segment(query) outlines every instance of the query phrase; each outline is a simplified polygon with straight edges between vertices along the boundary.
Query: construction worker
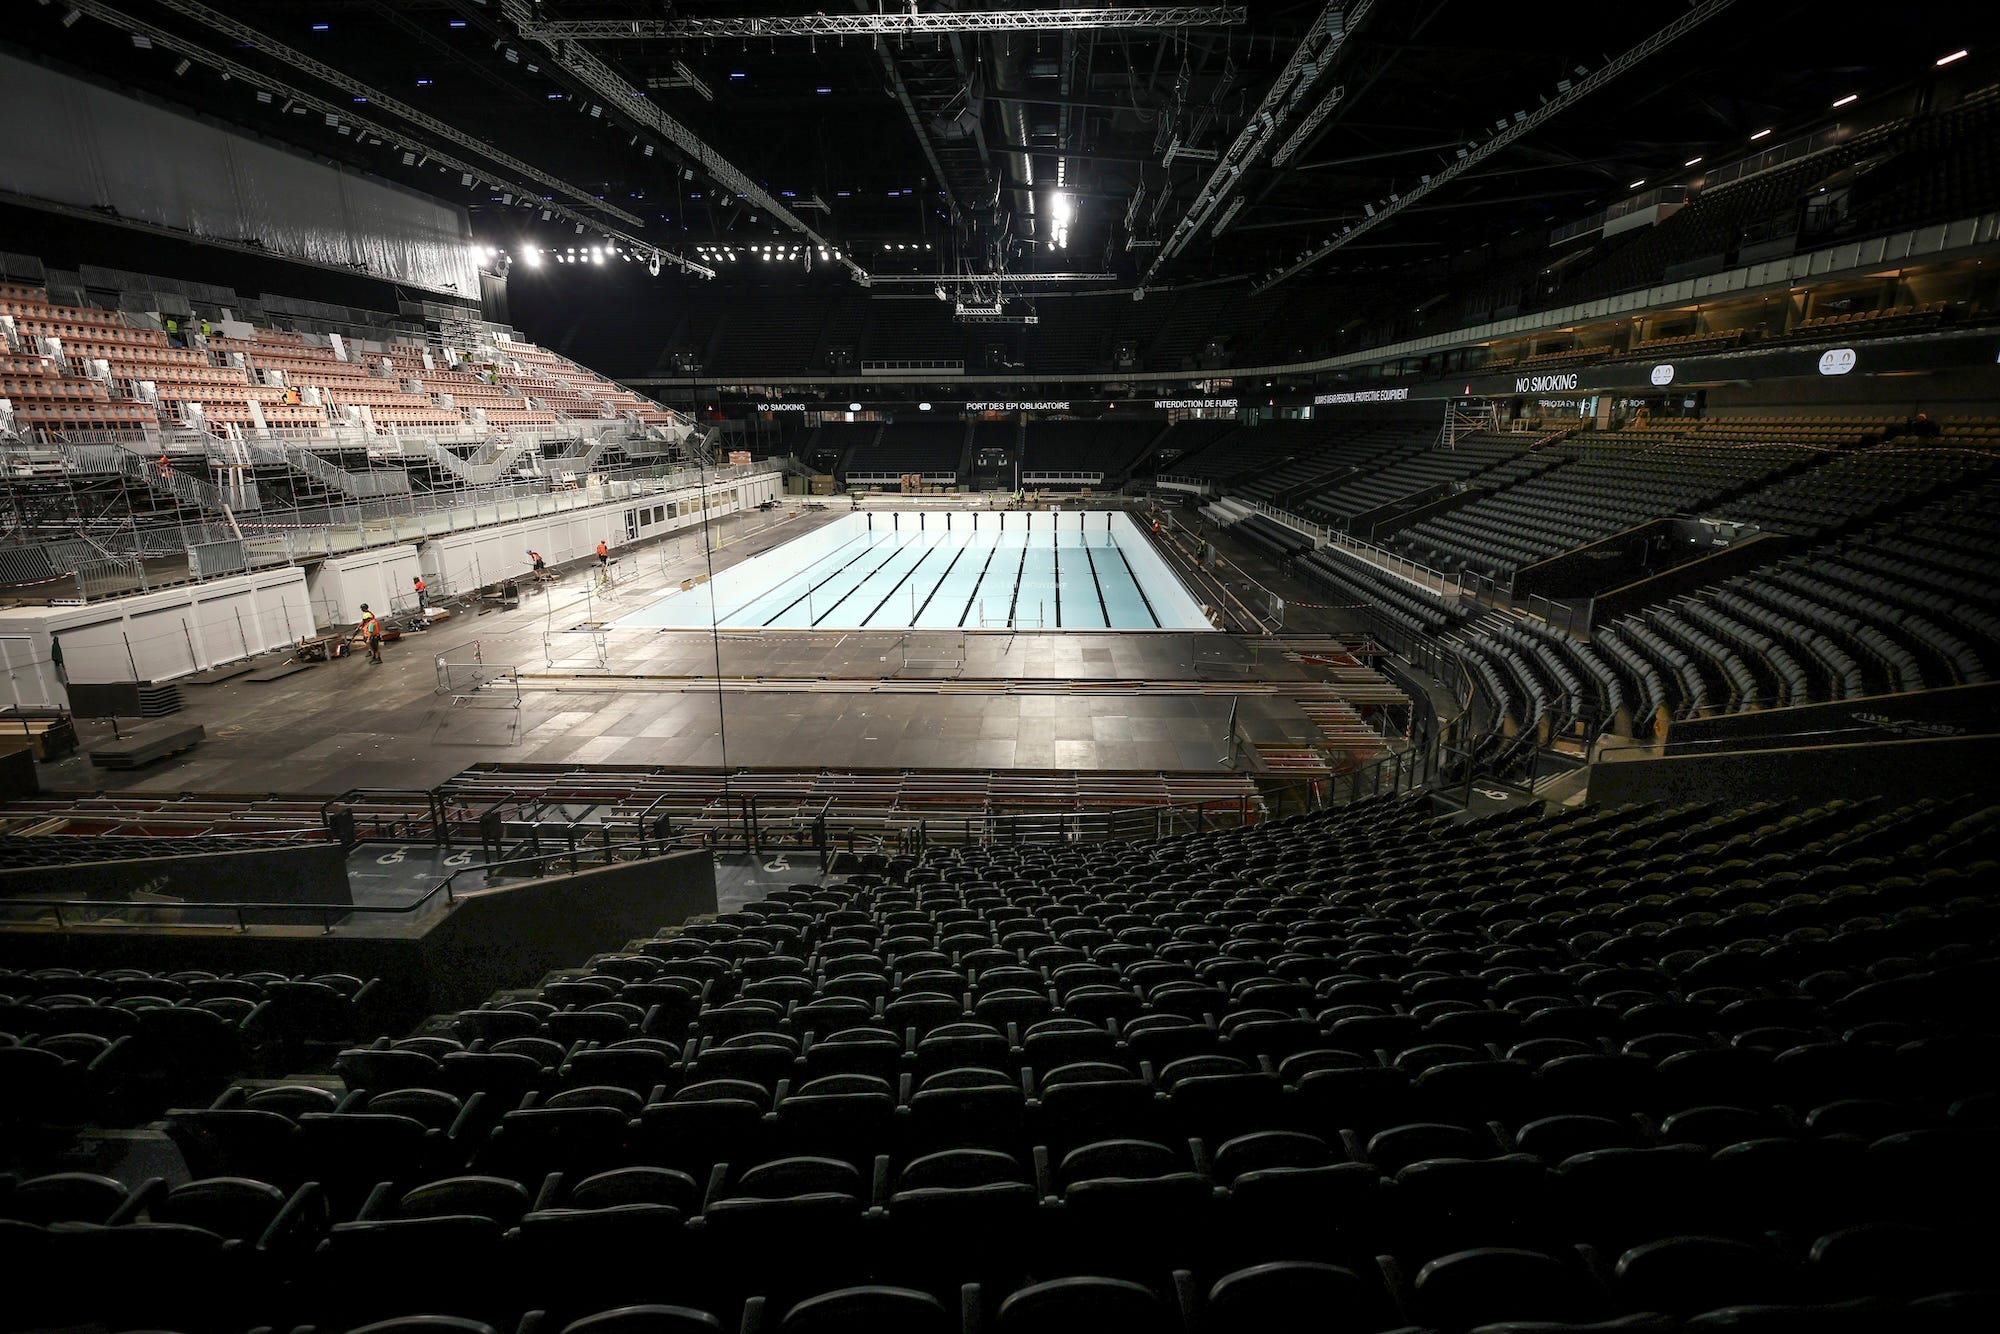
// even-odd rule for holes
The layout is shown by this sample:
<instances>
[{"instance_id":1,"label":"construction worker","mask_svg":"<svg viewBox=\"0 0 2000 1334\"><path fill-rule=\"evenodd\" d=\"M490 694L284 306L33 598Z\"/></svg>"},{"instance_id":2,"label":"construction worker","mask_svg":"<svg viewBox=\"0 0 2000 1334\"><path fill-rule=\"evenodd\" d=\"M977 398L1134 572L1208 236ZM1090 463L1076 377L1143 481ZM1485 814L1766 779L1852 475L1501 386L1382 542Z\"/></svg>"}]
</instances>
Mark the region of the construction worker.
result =
<instances>
[{"instance_id":1,"label":"construction worker","mask_svg":"<svg viewBox=\"0 0 2000 1334\"><path fill-rule=\"evenodd\" d=\"M210 321L204 318L200 323L200 332L204 340L208 339L211 335L211 325Z\"/></svg>"},{"instance_id":2,"label":"construction worker","mask_svg":"<svg viewBox=\"0 0 2000 1334\"><path fill-rule=\"evenodd\" d=\"M184 347L184 342L180 333L180 328L178 320L172 317L167 317L164 322L164 328L171 346L178 347Z\"/></svg>"},{"instance_id":3,"label":"construction worker","mask_svg":"<svg viewBox=\"0 0 2000 1334\"><path fill-rule=\"evenodd\" d=\"M157 471L163 479L171 477L173 472L172 464L169 456L164 452L156 462Z\"/></svg>"},{"instance_id":4,"label":"construction worker","mask_svg":"<svg viewBox=\"0 0 2000 1334\"><path fill-rule=\"evenodd\" d=\"M420 612L427 612L426 587L425 581L420 576L413 576L413 589Z\"/></svg>"},{"instance_id":5,"label":"construction worker","mask_svg":"<svg viewBox=\"0 0 2000 1334\"><path fill-rule=\"evenodd\" d=\"M604 540L600 539L595 548L596 557L601 570L608 564L608 549L607 544Z\"/></svg>"},{"instance_id":6,"label":"construction worker","mask_svg":"<svg viewBox=\"0 0 2000 1334\"><path fill-rule=\"evenodd\" d=\"M382 634L380 622L366 603L360 605L362 615L357 631L369 646L369 662L380 665L383 660L381 654Z\"/></svg>"},{"instance_id":7,"label":"construction worker","mask_svg":"<svg viewBox=\"0 0 2000 1334\"><path fill-rule=\"evenodd\" d=\"M530 547L527 552L535 576L539 579L545 575L546 568L544 559L539 552Z\"/></svg>"}]
</instances>

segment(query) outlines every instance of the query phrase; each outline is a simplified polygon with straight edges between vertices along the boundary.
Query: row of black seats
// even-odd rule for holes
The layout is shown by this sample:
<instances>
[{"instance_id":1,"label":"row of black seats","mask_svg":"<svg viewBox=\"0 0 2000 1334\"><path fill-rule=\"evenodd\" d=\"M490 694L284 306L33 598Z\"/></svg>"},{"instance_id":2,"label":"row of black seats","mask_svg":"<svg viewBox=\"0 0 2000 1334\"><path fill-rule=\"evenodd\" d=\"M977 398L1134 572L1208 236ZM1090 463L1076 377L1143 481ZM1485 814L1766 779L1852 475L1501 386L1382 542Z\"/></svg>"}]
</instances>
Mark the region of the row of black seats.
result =
<instances>
[{"instance_id":1,"label":"row of black seats","mask_svg":"<svg viewBox=\"0 0 2000 1334\"><path fill-rule=\"evenodd\" d=\"M244 1176L291 1202L290 1260L243 1257L236 1287L251 1292L275 1277L268 1314L242 1323L351 1321L421 1308L506 1324L524 1308L583 1316L610 1301L701 1293L697 1307L733 1319L746 1298L769 1297L771 1311L860 1282L903 1282L951 1310L960 1283L997 1294L1066 1274L1152 1284L1171 1268L1205 1292L1227 1273L1270 1261L1329 1263L1360 1275L1499 1249L1557 1291L1547 1262L1574 1278L1563 1315L1620 1316L1659 1310L1638 1278L1619 1277L1623 1257L1682 1236L1704 1240L1645 1252L1627 1271L1760 1274L1755 1300L1824 1304L1834 1273L1869 1273L1860 1262L1815 1268L1814 1239L1861 1231L1850 1255L1903 1237L1935 1293L1975 1283L1993 1233L1976 1202L1995 1183L1995 908L1982 893L1994 812L1969 802L1434 815L1418 798L1146 844L1001 846L884 860L839 885L794 887L435 1021L418 1034L343 1051L337 1087L243 1085L216 1106L174 1115L167 1125L199 1177ZM1417 1283L1372 1279L1390 1302L1376 1327L1455 1329L1534 1311L1424 1304ZM491 1274L551 1285L588 1269L589 1304L494 1287ZM1430 1273L1484 1275L1466 1290L1496 1294L1505 1263L1471 1259ZM383 1275L381 1293L351 1294L324 1281L337 1274ZM1673 1317L1715 1304L1671 1283ZM43 1221L23 1246L73 1241ZM1166 1328L1180 1328L1180 1305L1160 1286ZM1860 1291L1920 1295L1870 1277ZM412 1272L408 1257L459 1257Z\"/></svg>"},{"instance_id":2,"label":"row of black seats","mask_svg":"<svg viewBox=\"0 0 2000 1334\"><path fill-rule=\"evenodd\" d=\"M1339 1188L1280 1228L1269 1214L1243 1214L1262 1227L1248 1235L1187 1226L1198 1190L1175 1172L1148 1179L1082 1174L1142 1168L1130 1143L1079 1149L1064 1161L1066 1214L1049 1216L1026 1179L960 1151L910 1163L893 1185L832 1160L786 1160L714 1174L704 1202L691 1179L657 1169L625 1169L569 1183L556 1174L534 1189L500 1177L459 1177L373 1191L354 1219L335 1220L312 1184L292 1192L232 1177L125 1187L84 1173L0 1183L0 1238L23 1267L10 1287L9 1325L153 1316L196 1328L243 1327L305 1304L343 1327L401 1310L434 1310L462 1320L498 1320L530 1306L563 1321L612 1302L656 1302L673 1293L690 1312L788 1310L780 1329L841 1333L938 1329L950 1308L931 1294L1017 1293L996 1312L1000 1328L1177 1330L1460 1330L1502 1320L1662 1320L1748 1304L1793 1308L1782 1329L1817 1329L1847 1301L1877 1320L1930 1293L1975 1291L1986 1246L1937 1227L1876 1221L1805 1235L1683 1231L1578 1246L1538 1237L1373 1255L1347 1235ZM1994 1310L1992 1295L1943 1301L1937 1328L1969 1328ZM866 1279L877 1300L824 1295L843 1280ZM122 1284L78 1283L76 1274L119 1272Z\"/></svg>"},{"instance_id":3,"label":"row of black seats","mask_svg":"<svg viewBox=\"0 0 2000 1334\"><path fill-rule=\"evenodd\" d=\"M532 1310L514 1328L521 1334L763 1334L982 1334L1095 1334L1110 1327L1142 1334L1264 1334L1268 1331L1315 1331L1321 1334L1362 1334L1385 1329L1372 1306L1374 1282L1348 1269L1309 1262L1274 1262L1223 1276L1205 1292L1184 1273L1173 1274L1170 1287L1095 1276L1048 1280L1004 1295L968 1284L954 1302L923 1291L879 1285L838 1289L780 1309L761 1298L746 1303L740 1322L725 1323L705 1310L657 1304L614 1308L566 1322ZM1828 1303L1739 1305L1681 1317L1653 1311L1595 1321L1511 1319L1477 1325L1468 1334L1693 1334L1724 1330L1744 1334L1870 1334L1887 1327L1919 1334L1967 1334L1988 1329L1999 1313L1992 1291L1959 1290L1906 1299L1866 1297ZM1427 1294L1448 1293L1454 1280L1479 1281L1505 1263L1531 1273L1551 1257L1479 1255L1442 1258L1417 1274ZM415 1316L372 1323L352 1334L508 1334L509 1326L451 1317ZM1512 1309L1558 1309L1555 1300L1522 1297L1494 1304ZM1424 1327L1404 1324L1384 1334L1430 1334Z\"/></svg>"},{"instance_id":4,"label":"row of black seats","mask_svg":"<svg viewBox=\"0 0 2000 1334\"><path fill-rule=\"evenodd\" d=\"M377 1026L377 980L336 973L308 977L274 973L216 974L198 971L164 974L128 969L93 972L50 968L0 973L0 1127L24 1129L156 1111L170 1100L210 1089L222 1078L301 1063L317 1050L350 1042Z\"/></svg>"}]
</instances>

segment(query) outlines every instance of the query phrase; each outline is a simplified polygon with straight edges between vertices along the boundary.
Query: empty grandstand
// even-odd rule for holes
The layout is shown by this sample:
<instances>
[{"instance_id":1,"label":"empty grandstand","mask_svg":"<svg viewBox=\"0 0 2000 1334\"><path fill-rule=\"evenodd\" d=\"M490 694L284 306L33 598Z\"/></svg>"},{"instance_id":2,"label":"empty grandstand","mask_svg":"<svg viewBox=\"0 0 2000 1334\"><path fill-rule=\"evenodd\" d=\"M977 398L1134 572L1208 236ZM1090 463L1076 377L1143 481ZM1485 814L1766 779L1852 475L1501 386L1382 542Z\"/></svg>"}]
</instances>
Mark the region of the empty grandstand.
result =
<instances>
[{"instance_id":1,"label":"empty grandstand","mask_svg":"<svg viewBox=\"0 0 2000 1334\"><path fill-rule=\"evenodd\" d=\"M66 0L6 12L0 192L0 1330L201 1334L1527 1334L1992 1330L1994 1245L2000 718L2000 53L1980 12L1930 3L1873 16L1806 4L1107 6L431 0L419 5Z\"/></svg>"}]
</instances>

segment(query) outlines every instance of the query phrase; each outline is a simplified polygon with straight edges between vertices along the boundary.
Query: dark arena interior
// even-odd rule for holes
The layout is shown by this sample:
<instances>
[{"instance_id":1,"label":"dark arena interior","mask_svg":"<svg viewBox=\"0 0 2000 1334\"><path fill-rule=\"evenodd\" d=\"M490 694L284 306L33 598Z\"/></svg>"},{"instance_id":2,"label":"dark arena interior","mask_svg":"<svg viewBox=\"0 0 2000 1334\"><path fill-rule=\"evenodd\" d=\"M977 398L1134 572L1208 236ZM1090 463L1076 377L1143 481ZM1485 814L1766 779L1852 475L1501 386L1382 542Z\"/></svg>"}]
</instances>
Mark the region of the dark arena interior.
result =
<instances>
[{"instance_id":1,"label":"dark arena interior","mask_svg":"<svg viewBox=\"0 0 2000 1334\"><path fill-rule=\"evenodd\" d=\"M0 18L0 1061L0 1330L171 1334L1906 1334L2000 1331L2000 130L2000 13L1990 4L1689 0L1531 6L1439 0L1034 7L1018 0L7 0Z\"/></svg>"}]
</instances>

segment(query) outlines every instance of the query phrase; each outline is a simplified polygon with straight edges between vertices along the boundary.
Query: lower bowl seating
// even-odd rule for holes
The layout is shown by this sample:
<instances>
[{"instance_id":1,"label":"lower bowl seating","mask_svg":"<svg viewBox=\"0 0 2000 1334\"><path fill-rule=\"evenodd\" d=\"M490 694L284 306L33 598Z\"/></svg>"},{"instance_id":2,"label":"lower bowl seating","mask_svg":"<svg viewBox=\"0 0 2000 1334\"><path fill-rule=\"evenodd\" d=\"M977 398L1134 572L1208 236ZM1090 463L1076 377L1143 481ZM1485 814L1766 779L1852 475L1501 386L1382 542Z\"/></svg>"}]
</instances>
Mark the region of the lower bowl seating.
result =
<instances>
[{"instance_id":1,"label":"lower bowl seating","mask_svg":"<svg viewBox=\"0 0 2000 1334\"><path fill-rule=\"evenodd\" d=\"M134 1184L78 1173L0 1179L0 1234L23 1317L215 1331L279 1326L442 1334L640 1331L1432 1330L1990 1328L1988 1197L2000 1187L1999 1030L1990 1001L2000 918L1984 895L1996 808L1958 802L1586 808L1474 818L1435 815L1421 796L1368 799L1318 814L1152 843L953 848L767 898L558 973L423 1029L339 1050L330 1075L246 1082L165 1122L195 1179ZM141 983L128 975L16 974L14 1015L38 1020L0 1052L63 1051L51 1022ZM73 1286L56 1266L73 1261L129 1281Z\"/></svg>"}]
</instances>

